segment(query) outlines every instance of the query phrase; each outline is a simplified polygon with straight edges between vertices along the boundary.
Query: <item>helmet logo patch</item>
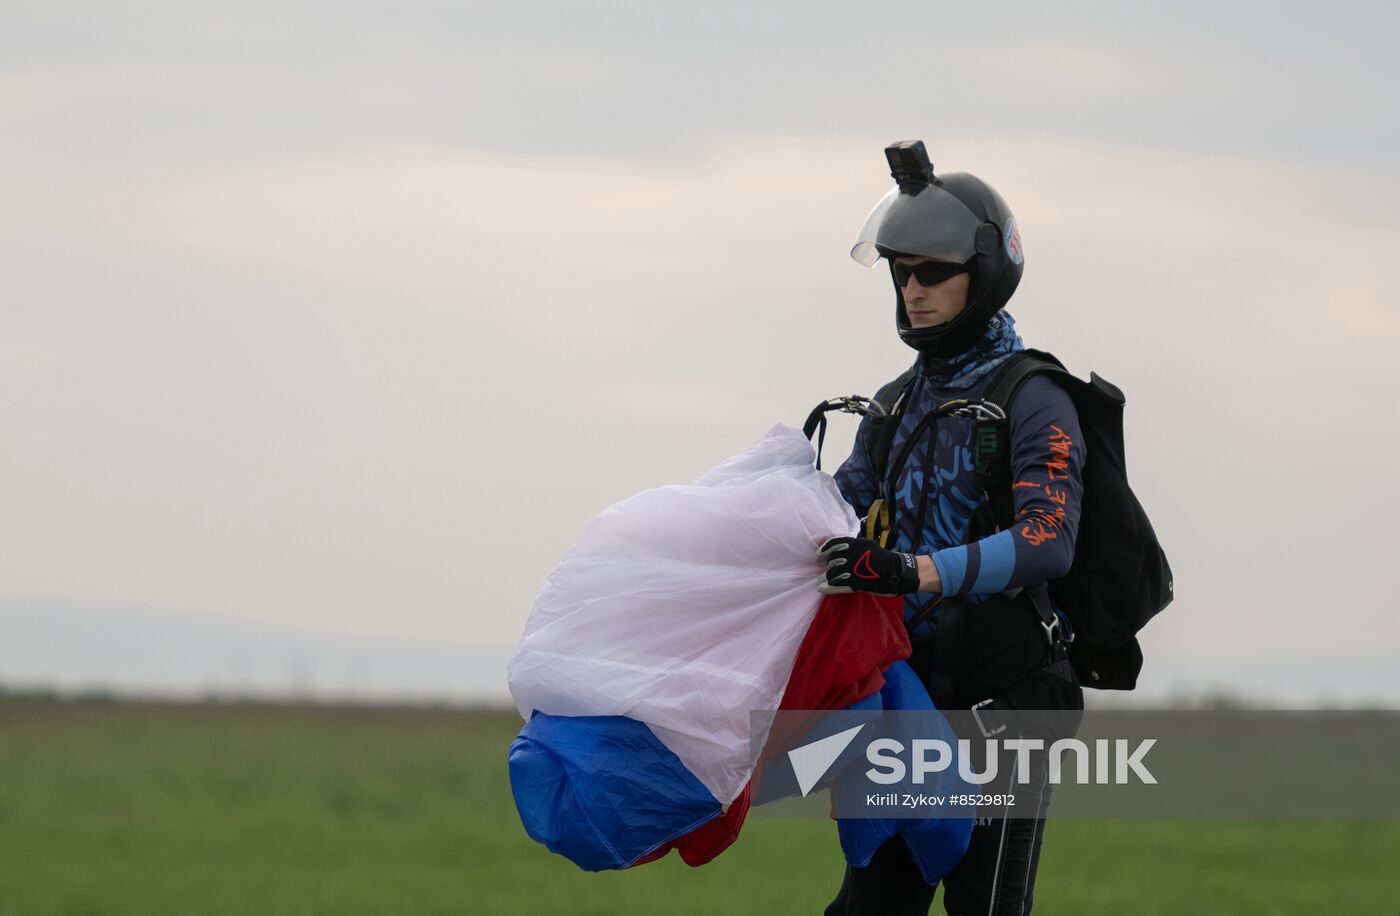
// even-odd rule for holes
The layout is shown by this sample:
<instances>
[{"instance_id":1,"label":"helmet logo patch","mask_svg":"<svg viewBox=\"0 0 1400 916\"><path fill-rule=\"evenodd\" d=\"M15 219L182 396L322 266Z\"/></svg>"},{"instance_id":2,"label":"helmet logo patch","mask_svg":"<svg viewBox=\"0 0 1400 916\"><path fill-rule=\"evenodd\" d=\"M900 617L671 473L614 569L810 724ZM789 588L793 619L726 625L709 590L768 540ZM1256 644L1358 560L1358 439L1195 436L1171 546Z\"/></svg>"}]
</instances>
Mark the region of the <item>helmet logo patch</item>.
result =
<instances>
[{"instance_id":1,"label":"helmet logo patch","mask_svg":"<svg viewBox=\"0 0 1400 916\"><path fill-rule=\"evenodd\" d=\"M1021 238L1018 225L1014 217L1008 217L1003 228L1003 242L1008 256L1014 264L1020 265L1024 259Z\"/></svg>"}]
</instances>

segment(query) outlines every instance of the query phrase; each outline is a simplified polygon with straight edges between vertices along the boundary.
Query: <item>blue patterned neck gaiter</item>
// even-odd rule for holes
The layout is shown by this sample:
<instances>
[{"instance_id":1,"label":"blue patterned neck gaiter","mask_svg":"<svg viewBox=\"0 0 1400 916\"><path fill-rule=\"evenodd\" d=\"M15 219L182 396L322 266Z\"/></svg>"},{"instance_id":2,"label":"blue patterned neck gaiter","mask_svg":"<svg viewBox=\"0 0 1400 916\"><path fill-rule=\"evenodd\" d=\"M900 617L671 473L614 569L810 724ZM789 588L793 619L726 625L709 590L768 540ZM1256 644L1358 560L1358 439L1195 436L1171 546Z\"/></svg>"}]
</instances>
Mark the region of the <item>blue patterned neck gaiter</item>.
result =
<instances>
[{"instance_id":1,"label":"blue patterned neck gaiter","mask_svg":"<svg viewBox=\"0 0 1400 916\"><path fill-rule=\"evenodd\" d=\"M936 386L950 388L966 388L996 369L1010 354L1024 349L1024 344L1015 330L1015 319L1003 308L990 319L984 335L968 349L954 356L944 358L921 355L919 359L920 372Z\"/></svg>"}]
</instances>

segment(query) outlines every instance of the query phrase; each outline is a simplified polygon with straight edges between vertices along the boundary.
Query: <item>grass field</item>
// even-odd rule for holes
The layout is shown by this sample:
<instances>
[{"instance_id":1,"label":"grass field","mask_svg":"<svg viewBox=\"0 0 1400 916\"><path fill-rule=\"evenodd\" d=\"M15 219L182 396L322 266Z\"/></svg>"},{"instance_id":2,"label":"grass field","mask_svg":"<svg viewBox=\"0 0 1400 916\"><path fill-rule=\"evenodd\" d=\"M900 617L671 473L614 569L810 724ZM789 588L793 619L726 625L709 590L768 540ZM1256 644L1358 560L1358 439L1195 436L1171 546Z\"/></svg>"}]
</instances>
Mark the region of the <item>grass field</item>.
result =
<instances>
[{"instance_id":1,"label":"grass field","mask_svg":"<svg viewBox=\"0 0 1400 916\"><path fill-rule=\"evenodd\" d=\"M842 863L830 822L751 819L738 843L711 865L691 870L674 857L624 873L586 874L527 839L516 818L505 772L505 749L520 723L514 714L457 710L84 702L0 697L0 916L56 914L631 914L819 914L839 883ZM1400 822L1076 821L1051 823L1037 890L1036 913L1173 914L1400 914Z\"/></svg>"}]
</instances>

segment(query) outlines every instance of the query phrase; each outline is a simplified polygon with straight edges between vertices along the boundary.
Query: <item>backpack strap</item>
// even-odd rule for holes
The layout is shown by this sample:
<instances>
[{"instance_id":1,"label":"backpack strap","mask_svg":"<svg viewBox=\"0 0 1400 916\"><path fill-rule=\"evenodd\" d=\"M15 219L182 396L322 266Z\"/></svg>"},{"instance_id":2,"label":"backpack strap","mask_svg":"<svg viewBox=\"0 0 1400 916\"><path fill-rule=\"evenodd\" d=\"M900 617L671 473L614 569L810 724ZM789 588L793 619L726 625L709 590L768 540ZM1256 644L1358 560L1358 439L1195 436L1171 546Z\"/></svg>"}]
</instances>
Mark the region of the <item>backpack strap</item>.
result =
<instances>
[{"instance_id":1,"label":"backpack strap","mask_svg":"<svg viewBox=\"0 0 1400 916\"><path fill-rule=\"evenodd\" d=\"M864 536L877 541L882 547L887 546L893 525L885 469L888 462L894 438L901 420L917 371L917 363L895 379L879 388L872 401L884 411L883 415L870 414L866 443L866 458L877 484L876 495L867 511L863 532Z\"/></svg>"},{"instance_id":2,"label":"backpack strap","mask_svg":"<svg viewBox=\"0 0 1400 916\"><path fill-rule=\"evenodd\" d=\"M1069 374L1062 363L1051 354L1036 350L1024 350L1013 354L997 372L982 401L997 408L983 413L973 424L973 465L985 479L987 500L975 512L969 526L969 540L1011 527L1014 523L1014 502L1011 485L1009 433L1011 410L1017 391L1032 376L1039 373ZM1058 658L1064 653L1064 633L1049 596L1047 583L1042 582L1024 589Z\"/></svg>"},{"instance_id":3,"label":"backpack strap","mask_svg":"<svg viewBox=\"0 0 1400 916\"><path fill-rule=\"evenodd\" d=\"M987 504L991 515L973 518L973 528L987 534L1010 527L1014 521L1014 511L1009 453L1009 430L1012 405L1021 385L1033 375L1044 372L1068 374L1062 363L1050 353L1028 349L1012 354L997 372L983 399L999 408L1000 417L984 416L975 421L973 431L973 466L986 482Z\"/></svg>"},{"instance_id":4,"label":"backpack strap","mask_svg":"<svg viewBox=\"0 0 1400 916\"><path fill-rule=\"evenodd\" d=\"M912 388L917 372L917 364L909 368L898 377L880 388L873 399L885 408L886 416L882 418L873 418L867 442L867 456L872 472L879 484L879 498L887 498L886 467L908 394Z\"/></svg>"}]
</instances>

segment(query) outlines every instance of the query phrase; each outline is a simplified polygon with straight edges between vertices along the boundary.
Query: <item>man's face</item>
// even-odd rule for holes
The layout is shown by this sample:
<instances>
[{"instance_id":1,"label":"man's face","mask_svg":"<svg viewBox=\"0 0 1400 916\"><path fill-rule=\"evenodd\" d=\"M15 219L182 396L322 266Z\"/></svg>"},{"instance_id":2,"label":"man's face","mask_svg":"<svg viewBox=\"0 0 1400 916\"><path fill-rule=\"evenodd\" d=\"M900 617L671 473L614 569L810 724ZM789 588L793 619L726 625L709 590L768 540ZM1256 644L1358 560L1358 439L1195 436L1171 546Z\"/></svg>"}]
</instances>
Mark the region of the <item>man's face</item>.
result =
<instances>
[{"instance_id":1,"label":"man's face","mask_svg":"<svg viewBox=\"0 0 1400 916\"><path fill-rule=\"evenodd\" d=\"M951 321L965 309L971 277L965 272L931 286L923 286L912 273L902 291L905 304L905 308L911 327L916 329L930 327ZM936 260L928 257L901 257L895 260L897 264L912 266Z\"/></svg>"}]
</instances>

